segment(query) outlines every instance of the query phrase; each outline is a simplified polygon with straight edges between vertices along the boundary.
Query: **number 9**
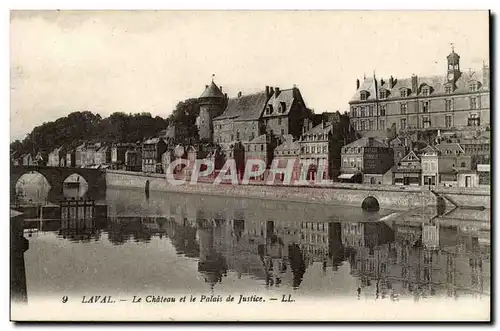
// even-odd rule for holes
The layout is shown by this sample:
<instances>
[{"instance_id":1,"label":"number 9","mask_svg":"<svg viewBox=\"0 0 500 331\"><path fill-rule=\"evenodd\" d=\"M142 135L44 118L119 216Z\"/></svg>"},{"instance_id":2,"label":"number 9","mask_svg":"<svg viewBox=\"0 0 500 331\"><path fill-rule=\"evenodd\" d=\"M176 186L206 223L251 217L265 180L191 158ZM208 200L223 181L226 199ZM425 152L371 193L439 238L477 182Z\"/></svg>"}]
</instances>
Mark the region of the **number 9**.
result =
<instances>
[{"instance_id":1,"label":"number 9","mask_svg":"<svg viewBox=\"0 0 500 331\"><path fill-rule=\"evenodd\" d=\"M63 296L62 299L62 303L66 303L68 301L68 297L67 296Z\"/></svg>"}]
</instances>

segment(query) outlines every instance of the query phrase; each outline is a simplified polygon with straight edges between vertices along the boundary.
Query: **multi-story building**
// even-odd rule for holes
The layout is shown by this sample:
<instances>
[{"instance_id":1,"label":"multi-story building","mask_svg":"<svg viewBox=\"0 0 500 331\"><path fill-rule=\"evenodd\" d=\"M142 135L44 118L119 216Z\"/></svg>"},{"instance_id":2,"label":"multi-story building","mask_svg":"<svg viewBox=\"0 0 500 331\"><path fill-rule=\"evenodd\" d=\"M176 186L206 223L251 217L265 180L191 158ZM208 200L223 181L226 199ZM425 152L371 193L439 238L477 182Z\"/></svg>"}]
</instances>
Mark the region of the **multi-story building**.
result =
<instances>
[{"instance_id":1,"label":"multi-story building","mask_svg":"<svg viewBox=\"0 0 500 331\"><path fill-rule=\"evenodd\" d=\"M94 165L102 165L109 164L111 161L111 149L109 146L105 145L99 145L101 146L95 150L94 155Z\"/></svg>"},{"instance_id":2,"label":"multi-story building","mask_svg":"<svg viewBox=\"0 0 500 331\"><path fill-rule=\"evenodd\" d=\"M137 148L132 148L128 149L125 153L125 169L128 171L141 171L142 167L142 153L141 149L136 147Z\"/></svg>"},{"instance_id":3,"label":"multi-story building","mask_svg":"<svg viewBox=\"0 0 500 331\"><path fill-rule=\"evenodd\" d=\"M215 109L224 105L221 109L221 114L213 119L213 142L220 145L225 153L230 150L230 146L236 141L240 141L244 144L251 141L264 134L267 134L281 141L286 134L290 134L296 138L300 137L302 123L307 114L307 110L303 99L299 89L295 87L291 89L282 90L278 87L273 87L266 86L264 91L248 95L244 95L239 91L238 97L227 100L226 105L222 102L218 103L212 102L210 107ZM199 122L202 123L200 116Z\"/></svg>"},{"instance_id":4,"label":"multi-story building","mask_svg":"<svg viewBox=\"0 0 500 331\"><path fill-rule=\"evenodd\" d=\"M421 162L420 158L416 155L414 151L410 151L407 155L402 158L398 163L394 165L392 172L394 177L394 184L399 185L404 185L417 186L421 185Z\"/></svg>"},{"instance_id":5,"label":"multi-story building","mask_svg":"<svg viewBox=\"0 0 500 331\"><path fill-rule=\"evenodd\" d=\"M244 149L244 153L245 163L249 160L263 160L267 168L265 169L269 168L273 159L273 154L277 144L277 140L272 135L268 134L263 134L250 141L243 143Z\"/></svg>"},{"instance_id":6,"label":"multi-story building","mask_svg":"<svg viewBox=\"0 0 500 331\"><path fill-rule=\"evenodd\" d=\"M463 128L485 128L490 126L490 67L484 64L482 70L474 70L460 71L460 56L453 50L447 57L447 67L444 75L421 77L414 75L410 78L398 78L392 77L378 80L375 76L366 78L361 84L357 79L356 92L350 103L351 122L354 128L361 132L369 130L385 130L395 124L397 132L408 130L416 130L421 131L441 129L446 130L455 130Z\"/></svg>"},{"instance_id":7,"label":"multi-story building","mask_svg":"<svg viewBox=\"0 0 500 331\"><path fill-rule=\"evenodd\" d=\"M276 162L278 168L285 169L290 161L293 162L292 172L290 175L291 183L300 179L300 145L298 141L294 139L292 135L286 135L284 138L284 142L275 148L273 160ZM282 182L286 176L283 174L279 176L275 176L275 182L278 178Z\"/></svg>"},{"instance_id":8,"label":"multi-story building","mask_svg":"<svg viewBox=\"0 0 500 331\"><path fill-rule=\"evenodd\" d=\"M113 168L117 169L121 169L125 167L125 154L129 149L133 149L137 146L136 145L132 143L116 143L111 146L111 162L113 166Z\"/></svg>"},{"instance_id":9,"label":"multi-story building","mask_svg":"<svg viewBox=\"0 0 500 331\"><path fill-rule=\"evenodd\" d=\"M430 185L434 186L437 185L439 172L438 168L438 164L439 150L429 144L428 146L422 149L419 153L420 154L422 173L421 172L422 181L422 185Z\"/></svg>"},{"instance_id":10,"label":"multi-story building","mask_svg":"<svg viewBox=\"0 0 500 331\"><path fill-rule=\"evenodd\" d=\"M383 184L385 181L384 176L391 168L394 162L393 151L389 146L377 138L371 137L364 137L342 147L341 160L342 158L341 174L338 178L343 181L360 182L364 182L372 184ZM390 176L392 182L392 173Z\"/></svg>"},{"instance_id":11,"label":"multi-story building","mask_svg":"<svg viewBox=\"0 0 500 331\"><path fill-rule=\"evenodd\" d=\"M306 107L299 89L295 87L290 89L280 90L279 87L272 88L266 87L266 94L270 96L270 97L266 104L262 119L266 132L275 137L281 138L288 134L292 135L296 140L301 135L301 126L306 116Z\"/></svg>"},{"instance_id":12,"label":"multi-story building","mask_svg":"<svg viewBox=\"0 0 500 331\"><path fill-rule=\"evenodd\" d=\"M56 148L51 152L50 153L49 152L47 165L53 167L65 166L66 162L66 151L64 147L65 146L61 146Z\"/></svg>"},{"instance_id":13,"label":"multi-story building","mask_svg":"<svg viewBox=\"0 0 500 331\"><path fill-rule=\"evenodd\" d=\"M142 147L142 172L153 173L163 173L162 157L163 153L167 150L167 146L163 138L150 138L143 142Z\"/></svg>"},{"instance_id":14,"label":"multi-story building","mask_svg":"<svg viewBox=\"0 0 500 331\"><path fill-rule=\"evenodd\" d=\"M439 184L446 186L458 186L458 172L471 171L471 156L465 155L465 152L459 143L440 143L434 147L439 151L438 158Z\"/></svg>"},{"instance_id":15,"label":"multi-story building","mask_svg":"<svg viewBox=\"0 0 500 331\"><path fill-rule=\"evenodd\" d=\"M302 168L302 178L308 180L315 180L319 170L323 169L323 179L332 179L337 177L340 169L340 151L343 144L335 140L333 134L334 127L332 123L327 123L323 122L313 128L311 128L301 135L299 142L300 148L300 158L304 166Z\"/></svg>"}]
</instances>

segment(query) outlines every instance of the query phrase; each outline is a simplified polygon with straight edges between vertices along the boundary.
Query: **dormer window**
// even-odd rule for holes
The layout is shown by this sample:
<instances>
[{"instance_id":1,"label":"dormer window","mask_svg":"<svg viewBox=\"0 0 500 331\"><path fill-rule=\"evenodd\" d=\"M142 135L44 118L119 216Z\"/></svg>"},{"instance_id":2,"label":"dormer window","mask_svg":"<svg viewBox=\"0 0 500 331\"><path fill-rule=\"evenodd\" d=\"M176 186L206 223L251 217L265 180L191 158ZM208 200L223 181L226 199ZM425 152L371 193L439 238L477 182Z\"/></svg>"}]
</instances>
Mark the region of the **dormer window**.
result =
<instances>
[{"instance_id":1,"label":"dormer window","mask_svg":"<svg viewBox=\"0 0 500 331\"><path fill-rule=\"evenodd\" d=\"M386 99L387 97L387 90L383 89L381 90L380 91L380 98L382 99Z\"/></svg>"},{"instance_id":2,"label":"dormer window","mask_svg":"<svg viewBox=\"0 0 500 331\"><path fill-rule=\"evenodd\" d=\"M364 101L368 99L369 93L366 91L361 91L360 94L360 100Z\"/></svg>"},{"instance_id":3,"label":"dormer window","mask_svg":"<svg viewBox=\"0 0 500 331\"><path fill-rule=\"evenodd\" d=\"M473 82L469 83L469 91L472 92L476 92L478 90L478 86L477 82Z\"/></svg>"},{"instance_id":4,"label":"dormer window","mask_svg":"<svg viewBox=\"0 0 500 331\"><path fill-rule=\"evenodd\" d=\"M400 96L403 97L407 97L408 95L408 89L404 88L400 90Z\"/></svg>"},{"instance_id":5,"label":"dormer window","mask_svg":"<svg viewBox=\"0 0 500 331\"><path fill-rule=\"evenodd\" d=\"M280 113L285 113L286 111L286 103L284 102L280 102Z\"/></svg>"},{"instance_id":6,"label":"dormer window","mask_svg":"<svg viewBox=\"0 0 500 331\"><path fill-rule=\"evenodd\" d=\"M273 113L273 107L272 105L268 105L268 107L266 109L266 115L269 115Z\"/></svg>"},{"instance_id":7,"label":"dormer window","mask_svg":"<svg viewBox=\"0 0 500 331\"><path fill-rule=\"evenodd\" d=\"M445 93L447 94L451 94L453 91L453 89L451 85L447 85L445 88Z\"/></svg>"},{"instance_id":8,"label":"dormer window","mask_svg":"<svg viewBox=\"0 0 500 331\"><path fill-rule=\"evenodd\" d=\"M430 87L426 86L422 88L421 92L422 96L429 96L429 88Z\"/></svg>"}]
</instances>

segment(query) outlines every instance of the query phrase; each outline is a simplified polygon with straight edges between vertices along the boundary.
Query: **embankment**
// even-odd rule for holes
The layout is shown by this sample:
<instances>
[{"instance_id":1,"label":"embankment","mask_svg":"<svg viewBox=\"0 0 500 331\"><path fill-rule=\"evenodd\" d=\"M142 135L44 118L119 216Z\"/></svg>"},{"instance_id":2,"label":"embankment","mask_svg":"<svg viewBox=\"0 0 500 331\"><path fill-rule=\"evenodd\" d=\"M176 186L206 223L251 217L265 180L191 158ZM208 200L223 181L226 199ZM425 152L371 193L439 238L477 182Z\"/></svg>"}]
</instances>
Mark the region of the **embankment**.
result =
<instances>
[{"instance_id":1,"label":"embankment","mask_svg":"<svg viewBox=\"0 0 500 331\"><path fill-rule=\"evenodd\" d=\"M435 206L441 203L451 203L448 201L439 203L438 195L445 195L461 206L468 207L479 207L490 208L490 190L470 188L440 188L435 190L437 195L431 192L427 187L412 187L377 185L349 184L336 183L327 187L305 187L256 184L248 185L233 185L227 184L215 185L204 183L173 185L166 180L165 175L157 174L146 175L141 173L107 170L106 175L107 187L120 187L144 189L148 186L150 191L160 191L220 196L277 200L284 201L311 202L361 207L366 198L374 197L382 209L406 210L424 206Z\"/></svg>"}]
</instances>

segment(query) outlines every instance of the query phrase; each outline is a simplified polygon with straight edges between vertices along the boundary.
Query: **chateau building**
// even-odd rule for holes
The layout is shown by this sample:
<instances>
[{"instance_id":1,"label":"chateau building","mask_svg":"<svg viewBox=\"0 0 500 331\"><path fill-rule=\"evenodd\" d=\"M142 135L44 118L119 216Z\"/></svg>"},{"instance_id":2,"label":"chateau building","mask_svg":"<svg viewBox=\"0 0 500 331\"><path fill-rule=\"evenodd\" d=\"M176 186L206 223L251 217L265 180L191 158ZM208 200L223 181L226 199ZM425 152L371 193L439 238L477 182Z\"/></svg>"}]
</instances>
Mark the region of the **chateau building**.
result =
<instances>
[{"instance_id":1,"label":"chateau building","mask_svg":"<svg viewBox=\"0 0 500 331\"><path fill-rule=\"evenodd\" d=\"M453 50L447 57L447 67L444 75L421 77L414 75L410 78L400 78L378 79L374 76L365 78L363 82L357 81L356 92L349 103L350 107L351 121L354 128L361 133L370 130L385 130L395 124L397 132L408 130L426 131L433 130L487 129L490 124L490 70L488 65L483 65L482 70L471 70L461 71L460 64L460 56Z\"/></svg>"},{"instance_id":2,"label":"chateau building","mask_svg":"<svg viewBox=\"0 0 500 331\"><path fill-rule=\"evenodd\" d=\"M200 139L208 140L221 146L224 154L229 158L237 141L247 148L249 143L266 134L266 140L271 141L275 139L282 141L284 136L289 134L296 138L300 136L303 121L307 114L305 103L297 86L290 89L282 90L278 87L272 87L266 86L264 91L246 95L239 92L237 98L228 98L214 82L208 85L199 99L200 105L200 115L197 120ZM272 148L268 152L272 155Z\"/></svg>"}]
</instances>

